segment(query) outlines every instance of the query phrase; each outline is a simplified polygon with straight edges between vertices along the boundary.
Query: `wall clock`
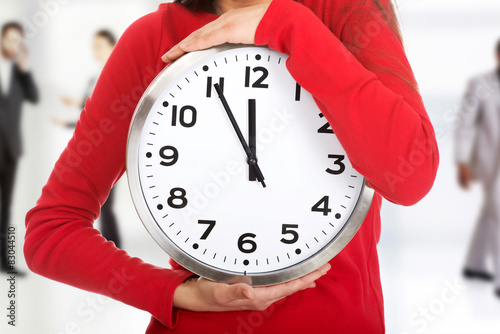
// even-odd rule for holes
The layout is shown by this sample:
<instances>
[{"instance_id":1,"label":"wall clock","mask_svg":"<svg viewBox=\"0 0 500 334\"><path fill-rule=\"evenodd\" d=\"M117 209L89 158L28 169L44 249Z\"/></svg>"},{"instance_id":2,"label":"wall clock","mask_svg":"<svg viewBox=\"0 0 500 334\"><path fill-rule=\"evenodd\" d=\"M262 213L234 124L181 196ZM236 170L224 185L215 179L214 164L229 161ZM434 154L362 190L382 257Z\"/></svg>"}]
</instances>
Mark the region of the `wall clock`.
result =
<instances>
[{"instance_id":1,"label":"wall clock","mask_svg":"<svg viewBox=\"0 0 500 334\"><path fill-rule=\"evenodd\" d=\"M366 185L364 177L353 169L344 150L310 94L293 79L285 66L288 56L266 47L224 45L219 47L187 54L164 69L150 85L139 102L131 123L127 149L127 172L132 198L142 222L155 241L176 261L187 269L208 279L225 282L245 282L254 286L270 285L298 278L318 268L339 253L359 229L370 207L374 191Z\"/></svg>"}]
</instances>

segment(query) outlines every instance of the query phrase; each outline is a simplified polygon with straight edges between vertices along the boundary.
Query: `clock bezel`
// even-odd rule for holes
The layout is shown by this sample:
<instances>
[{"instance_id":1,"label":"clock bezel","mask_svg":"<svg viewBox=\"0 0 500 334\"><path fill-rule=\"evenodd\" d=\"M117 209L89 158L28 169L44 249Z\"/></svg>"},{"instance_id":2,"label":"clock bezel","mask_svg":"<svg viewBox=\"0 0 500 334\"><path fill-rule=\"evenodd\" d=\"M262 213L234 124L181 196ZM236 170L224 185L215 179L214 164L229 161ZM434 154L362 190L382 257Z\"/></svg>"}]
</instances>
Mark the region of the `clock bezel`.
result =
<instances>
[{"instance_id":1,"label":"clock bezel","mask_svg":"<svg viewBox=\"0 0 500 334\"><path fill-rule=\"evenodd\" d=\"M234 272L217 269L198 260L189 255L175 245L164 233L154 218L147 205L143 193L139 172L139 151L142 132L146 120L154 104L166 87L188 68L206 58L225 51L241 48L257 48L270 49L264 46L226 44L204 50L188 53L172 63L159 73L146 90L138 103L131 121L128 135L126 155L127 176L132 199L137 212L144 226L155 242L175 261L188 270L198 275L214 281L233 283L243 282L255 286L266 286L286 282L303 276L322 266L333 258L345 247L358 231L368 212L374 195L374 190L367 185L364 177L361 191L352 213L343 227L335 237L319 251L310 257L296 264L283 269L266 272L261 275L244 276Z\"/></svg>"}]
</instances>

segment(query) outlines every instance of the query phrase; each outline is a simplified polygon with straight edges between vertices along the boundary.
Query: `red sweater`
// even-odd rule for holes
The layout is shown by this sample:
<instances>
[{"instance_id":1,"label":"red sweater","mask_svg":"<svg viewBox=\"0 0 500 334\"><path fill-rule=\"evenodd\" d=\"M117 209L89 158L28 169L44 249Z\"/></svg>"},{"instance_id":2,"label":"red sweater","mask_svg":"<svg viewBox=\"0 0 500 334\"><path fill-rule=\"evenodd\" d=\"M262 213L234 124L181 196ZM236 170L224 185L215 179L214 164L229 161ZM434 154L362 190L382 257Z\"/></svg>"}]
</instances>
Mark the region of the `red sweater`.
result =
<instances>
[{"instance_id":1,"label":"red sweater","mask_svg":"<svg viewBox=\"0 0 500 334\"><path fill-rule=\"evenodd\" d=\"M353 165L377 192L370 210L359 232L340 254L330 261L332 268L328 274L317 281L317 287L293 294L262 312L246 312L200 313L172 308L173 294L177 286L192 274L173 262L173 269L157 267L130 256L105 240L93 224L112 186L125 172L126 141L131 117L139 99L156 74L165 66L160 59L161 55L194 30L217 18L214 14L189 11L179 4L162 4L157 11L138 20L127 29L114 50L98 81L93 94L87 101L72 139L58 160L37 204L26 216L27 229L24 251L30 269L39 274L76 287L105 295L153 314L147 333L371 333L384 333L383 302L376 246L380 235L380 211L382 196L391 202L407 205L415 204L430 190L438 167L438 152L433 129L425 110L401 43L394 31L385 23L371 0L364 5L362 0L302 0L305 5L289 0L274 0L257 29L255 38L256 44L265 45L289 55L287 67L298 83L313 95L346 151ZM346 48L341 41L357 41L357 47Z\"/></svg>"}]
</instances>

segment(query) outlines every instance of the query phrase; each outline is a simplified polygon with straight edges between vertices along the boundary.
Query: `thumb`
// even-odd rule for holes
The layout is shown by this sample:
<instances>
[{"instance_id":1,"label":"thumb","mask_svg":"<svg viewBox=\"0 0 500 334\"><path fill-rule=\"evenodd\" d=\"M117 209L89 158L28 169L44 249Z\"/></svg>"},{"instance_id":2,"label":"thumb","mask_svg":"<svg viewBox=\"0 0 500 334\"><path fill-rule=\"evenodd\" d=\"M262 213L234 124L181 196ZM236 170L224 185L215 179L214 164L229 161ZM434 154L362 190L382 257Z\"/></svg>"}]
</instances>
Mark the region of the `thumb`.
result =
<instances>
[{"instance_id":1,"label":"thumb","mask_svg":"<svg viewBox=\"0 0 500 334\"><path fill-rule=\"evenodd\" d=\"M253 299L255 294L254 293L253 289L249 286L245 284L237 284L232 286L231 287L230 296L230 300L247 299Z\"/></svg>"}]
</instances>

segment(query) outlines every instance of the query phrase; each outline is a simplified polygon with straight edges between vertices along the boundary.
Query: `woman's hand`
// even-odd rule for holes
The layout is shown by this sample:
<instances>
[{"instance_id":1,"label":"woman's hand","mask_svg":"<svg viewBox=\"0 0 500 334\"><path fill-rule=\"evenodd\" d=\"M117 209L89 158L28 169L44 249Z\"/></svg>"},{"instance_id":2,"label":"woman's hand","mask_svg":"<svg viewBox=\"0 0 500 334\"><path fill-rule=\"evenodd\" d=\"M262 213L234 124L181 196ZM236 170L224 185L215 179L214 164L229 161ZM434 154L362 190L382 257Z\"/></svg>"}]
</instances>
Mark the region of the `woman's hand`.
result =
<instances>
[{"instance_id":1,"label":"woman's hand","mask_svg":"<svg viewBox=\"0 0 500 334\"><path fill-rule=\"evenodd\" d=\"M176 45L163 56L162 60L167 63L171 62L181 56L185 53L205 49L226 43L245 44L254 44L255 33L260 22L268 8L271 2L270 0L263 4L236 9L227 11L218 18L193 33Z\"/></svg>"},{"instance_id":2,"label":"woman's hand","mask_svg":"<svg viewBox=\"0 0 500 334\"><path fill-rule=\"evenodd\" d=\"M265 310L273 303L290 295L298 291L316 287L316 280L327 273L331 267L328 263L317 270L303 277L289 282L267 287L258 287L254 288L246 284L240 283L231 285L229 284L213 282L202 278L189 280L179 286L174 293L173 305L176 307L193 311L204 312L217 312L247 310Z\"/></svg>"}]
</instances>

